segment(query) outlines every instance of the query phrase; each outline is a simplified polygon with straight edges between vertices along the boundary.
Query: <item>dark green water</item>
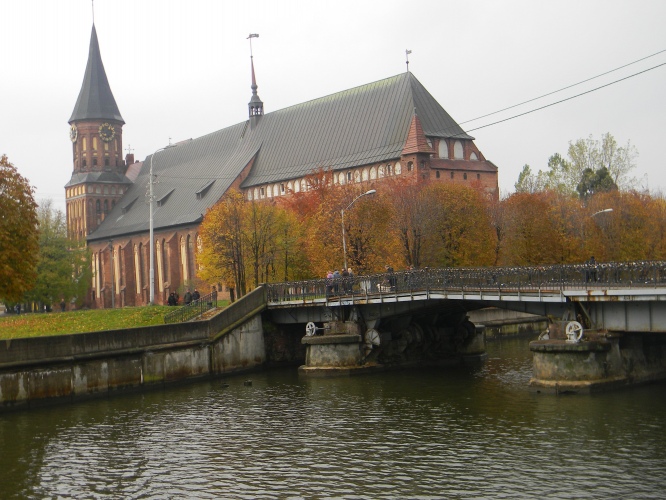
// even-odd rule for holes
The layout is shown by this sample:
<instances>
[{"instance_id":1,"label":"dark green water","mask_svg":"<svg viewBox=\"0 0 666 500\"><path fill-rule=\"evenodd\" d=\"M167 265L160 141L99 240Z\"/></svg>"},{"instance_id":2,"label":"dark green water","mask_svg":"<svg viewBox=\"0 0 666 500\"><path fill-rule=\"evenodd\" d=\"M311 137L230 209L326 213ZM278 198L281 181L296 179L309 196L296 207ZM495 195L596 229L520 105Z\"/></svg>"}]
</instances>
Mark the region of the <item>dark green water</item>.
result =
<instances>
[{"instance_id":1,"label":"dark green water","mask_svg":"<svg viewBox=\"0 0 666 500\"><path fill-rule=\"evenodd\" d=\"M659 384L595 396L556 396L531 393L526 387L531 373L531 356L525 339L488 343L489 359L483 368L460 370L414 370L336 379L299 379L295 369L267 372L33 410L0 415L0 498L561 498L666 498L666 384ZM252 387L243 385L251 377Z\"/></svg>"}]
</instances>

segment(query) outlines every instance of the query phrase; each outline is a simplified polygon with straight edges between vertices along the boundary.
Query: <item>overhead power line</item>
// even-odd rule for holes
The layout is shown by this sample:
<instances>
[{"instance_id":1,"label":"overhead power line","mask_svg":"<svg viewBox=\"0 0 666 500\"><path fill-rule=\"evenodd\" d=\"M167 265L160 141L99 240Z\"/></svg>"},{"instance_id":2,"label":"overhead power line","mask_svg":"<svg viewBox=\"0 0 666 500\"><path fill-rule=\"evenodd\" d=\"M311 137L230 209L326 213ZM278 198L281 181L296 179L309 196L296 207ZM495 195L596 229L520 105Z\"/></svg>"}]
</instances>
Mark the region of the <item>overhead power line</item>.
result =
<instances>
[{"instance_id":1,"label":"overhead power line","mask_svg":"<svg viewBox=\"0 0 666 500\"><path fill-rule=\"evenodd\" d=\"M662 66L666 65L666 62L660 64L609 83L595 88L570 97L536 108L516 115L481 126L467 130L467 132L470 132L488 127L500 123L544 109L590 93L609 86L658 68Z\"/></svg>"},{"instance_id":2,"label":"overhead power line","mask_svg":"<svg viewBox=\"0 0 666 500\"><path fill-rule=\"evenodd\" d=\"M655 53L632 62L618 67L595 76L567 86L531 99L522 102L478 117L460 122L460 124L463 124L493 115L540 99L574 87L606 75L645 60L660 54L666 52L666 48Z\"/></svg>"}]
</instances>

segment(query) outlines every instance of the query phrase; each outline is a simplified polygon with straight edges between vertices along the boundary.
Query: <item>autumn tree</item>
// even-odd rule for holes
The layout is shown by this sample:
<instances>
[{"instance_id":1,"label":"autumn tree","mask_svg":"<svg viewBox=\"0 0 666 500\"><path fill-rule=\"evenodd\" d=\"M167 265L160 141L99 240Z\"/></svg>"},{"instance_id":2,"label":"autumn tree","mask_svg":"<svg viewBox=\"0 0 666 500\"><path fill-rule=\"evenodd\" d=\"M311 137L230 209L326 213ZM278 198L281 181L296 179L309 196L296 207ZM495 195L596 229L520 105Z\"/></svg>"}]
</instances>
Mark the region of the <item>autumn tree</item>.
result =
<instances>
[{"instance_id":1,"label":"autumn tree","mask_svg":"<svg viewBox=\"0 0 666 500\"><path fill-rule=\"evenodd\" d=\"M77 299L79 306L85 297L92 273L89 264L88 254L85 244L68 239L66 220L62 211L54 209L51 200L44 200L37 210L39 225L39 249L37 267L37 278L33 288L24 295L25 300L50 306L62 300L68 302L72 299Z\"/></svg>"},{"instance_id":2,"label":"autumn tree","mask_svg":"<svg viewBox=\"0 0 666 500\"><path fill-rule=\"evenodd\" d=\"M215 205L208 210L201 225L201 234L203 249L200 255L200 265L199 278L209 281L222 281L235 289L239 297L244 295L251 289L263 282L281 281L304 277L304 273L298 266L304 265L302 236L298 220L292 216L283 208L268 201L247 201L239 191L230 191Z\"/></svg>"},{"instance_id":3,"label":"autumn tree","mask_svg":"<svg viewBox=\"0 0 666 500\"><path fill-rule=\"evenodd\" d=\"M1 155L0 160L0 298L14 302L20 300L24 293L32 287L36 277L36 267L38 252L38 233L37 206L34 200L34 189L29 183L8 160L7 155Z\"/></svg>"},{"instance_id":4,"label":"autumn tree","mask_svg":"<svg viewBox=\"0 0 666 500\"><path fill-rule=\"evenodd\" d=\"M423 262L423 266L436 267L487 266L494 262L494 235L484 201L479 191L460 185L445 183L424 184L422 195L428 200L429 206L427 217L426 237Z\"/></svg>"}]
</instances>

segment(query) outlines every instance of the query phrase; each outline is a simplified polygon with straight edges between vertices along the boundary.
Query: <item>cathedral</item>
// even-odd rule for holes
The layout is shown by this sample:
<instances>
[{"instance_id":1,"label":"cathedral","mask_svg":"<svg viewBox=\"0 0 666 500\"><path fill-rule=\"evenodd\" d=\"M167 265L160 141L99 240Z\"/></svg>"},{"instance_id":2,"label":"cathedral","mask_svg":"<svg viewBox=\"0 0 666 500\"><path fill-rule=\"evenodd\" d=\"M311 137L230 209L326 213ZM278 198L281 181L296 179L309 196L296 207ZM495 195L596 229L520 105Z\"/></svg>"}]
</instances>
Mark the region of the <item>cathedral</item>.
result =
<instances>
[{"instance_id":1,"label":"cathedral","mask_svg":"<svg viewBox=\"0 0 666 500\"><path fill-rule=\"evenodd\" d=\"M201 242L197 232L204 215L230 188L240 190L248 200L269 200L308 190L307 176L321 169L329 171L335 184L358 184L369 190L386 178L401 176L421 181L440 181L469 185L498 196L498 173L496 165L484 158L471 137L449 115L410 71L405 73L266 114L260 97L251 58L251 97L246 120L198 138L176 143L147 157L144 161L135 161L131 153L122 158L123 121L102 62L96 30L93 24L87 63L80 92L69 121L73 168L72 177L65 187L68 232L71 237L86 240L91 251L93 274L88 303L97 308L147 305L150 301L150 224L152 219L154 237L153 278L155 303L166 304L169 294L197 286L195 273ZM153 216L146 195L152 188ZM151 170L159 182L150 184Z\"/></svg>"}]
</instances>

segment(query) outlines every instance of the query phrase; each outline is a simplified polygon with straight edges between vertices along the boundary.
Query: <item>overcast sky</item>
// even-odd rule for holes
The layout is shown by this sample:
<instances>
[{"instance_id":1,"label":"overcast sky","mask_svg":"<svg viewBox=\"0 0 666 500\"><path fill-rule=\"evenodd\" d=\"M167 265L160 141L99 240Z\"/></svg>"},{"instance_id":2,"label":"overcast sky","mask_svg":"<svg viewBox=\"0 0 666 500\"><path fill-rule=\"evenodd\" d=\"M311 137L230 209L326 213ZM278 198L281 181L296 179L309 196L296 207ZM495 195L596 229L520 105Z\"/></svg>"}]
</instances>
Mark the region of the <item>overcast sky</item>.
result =
<instances>
[{"instance_id":1,"label":"overcast sky","mask_svg":"<svg viewBox=\"0 0 666 500\"><path fill-rule=\"evenodd\" d=\"M666 65L555 106L485 128L473 129L592 89L666 62L666 52L549 97L473 122L463 122L588 79L666 49L666 2L661 0L453 1L404 0L319 2L308 0L215 1L211 0L95 0L95 22L103 61L115 99L126 124L123 129L124 148L131 145L138 160L170 142L195 138L245 120L251 94L248 33L260 34L253 42L256 76L265 113L405 72L405 49L411 50L410 70L459 124L476 138L476 145L499 169L499 185L504 194L511 191L524 164L535 170L546 169L549 156L556 152L566 155L569 141L610 132L622 146L629 140L640 151L634 176L652 191L666 192L666 161L661 150L666 138ZM0 148L37 189L37 199L52 198L58 208L64 209L64 186L72 174L72 154L68 123L83 80L93 19L90 0L0 0L1 35L0 52Z\"/></svg>"}]
</instances>

